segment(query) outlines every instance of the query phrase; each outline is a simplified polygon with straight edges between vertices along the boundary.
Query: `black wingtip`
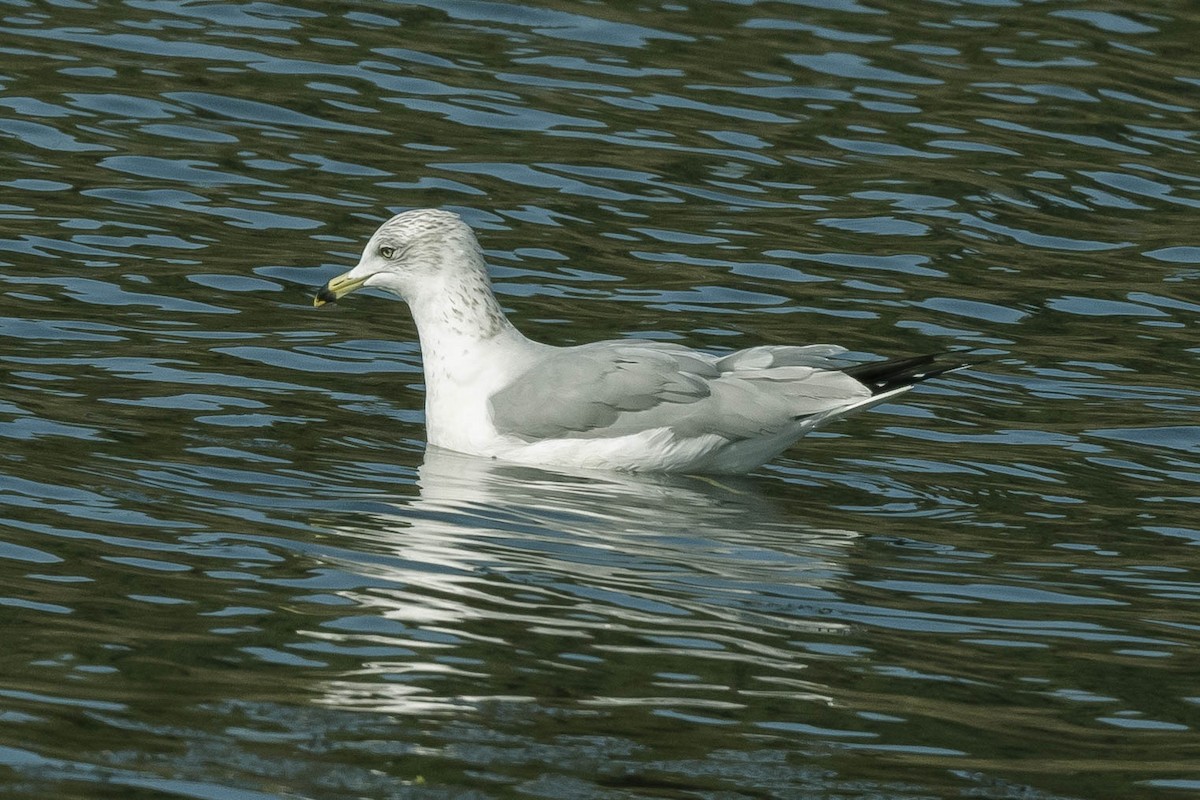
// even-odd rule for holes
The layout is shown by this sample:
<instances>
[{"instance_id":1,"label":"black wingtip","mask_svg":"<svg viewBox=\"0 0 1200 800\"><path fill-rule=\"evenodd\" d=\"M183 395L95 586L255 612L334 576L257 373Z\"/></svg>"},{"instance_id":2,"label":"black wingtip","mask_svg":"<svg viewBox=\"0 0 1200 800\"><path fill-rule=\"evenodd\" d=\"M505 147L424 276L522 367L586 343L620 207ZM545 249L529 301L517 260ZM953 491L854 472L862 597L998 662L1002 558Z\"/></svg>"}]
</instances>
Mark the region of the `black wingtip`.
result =
<instances>
[{"instance_id":1,"label":"black wingtip","mask_svg":"<svg viewBox=\"0 0 1200 800\"><path fill-rule=\"evenodd\" d=\"M974 362L955 358L943 353L895 359L856 365L842 369L842 372L864 384L876 395L915 384L951 372L972 366Z\"/></svg>"}]
</instances>

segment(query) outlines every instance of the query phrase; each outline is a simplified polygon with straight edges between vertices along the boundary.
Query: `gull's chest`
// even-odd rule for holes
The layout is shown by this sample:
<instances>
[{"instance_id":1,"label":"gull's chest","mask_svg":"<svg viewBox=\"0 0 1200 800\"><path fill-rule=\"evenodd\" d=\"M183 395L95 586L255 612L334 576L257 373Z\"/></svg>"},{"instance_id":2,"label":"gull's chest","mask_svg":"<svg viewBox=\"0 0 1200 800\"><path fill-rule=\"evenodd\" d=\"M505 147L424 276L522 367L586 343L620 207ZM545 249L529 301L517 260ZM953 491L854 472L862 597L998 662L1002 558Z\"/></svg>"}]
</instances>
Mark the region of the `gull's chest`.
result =
<instances>
[{"instance_id":1,"label":"gull's chest","mask_svg":"<svg viewBox=\"0 0 1200 800\"><path fill-rule=\"evenodd\" d=\"M426 425L429 442L438 446L467 453L488 454L498 435L492 422L488 401L491 395L512 379L513 360L494 348L451 345L428 347L422 357L426 384Z\"/></svg>"}]
</instances>

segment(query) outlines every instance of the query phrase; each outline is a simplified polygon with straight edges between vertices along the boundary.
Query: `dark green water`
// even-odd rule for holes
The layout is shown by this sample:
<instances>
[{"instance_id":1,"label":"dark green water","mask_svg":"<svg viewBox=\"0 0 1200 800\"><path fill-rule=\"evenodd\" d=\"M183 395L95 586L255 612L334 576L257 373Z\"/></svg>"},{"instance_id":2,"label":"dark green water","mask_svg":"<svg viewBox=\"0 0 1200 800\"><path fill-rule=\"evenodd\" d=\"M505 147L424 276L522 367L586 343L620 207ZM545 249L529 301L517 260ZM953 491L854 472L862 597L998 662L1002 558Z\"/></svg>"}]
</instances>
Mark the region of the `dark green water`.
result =
<instances>
[{"instance_id":1,"label":"dark green water","mask_svg":"<svg viewBox=\"0 0 1200 800\"><path fill-rule=\"evenodd\" d=\"M1200 12L1193 3L1003 2L341 3L61 2L0 2L0 791L7 798L1066 798L1187 797L1200 793L1200 337L1200 55ZM513 320L532 337L560 345L625 333L722 350L764 343L840 342L865 357L972 348L993 360L828 431L743 481L574 477L424 451L416 334L402 304L368 291L332 309L311 308L313 289L350 265L381 218L420 205L455 208L478 228Z\"/></svg>"}]
</instances>

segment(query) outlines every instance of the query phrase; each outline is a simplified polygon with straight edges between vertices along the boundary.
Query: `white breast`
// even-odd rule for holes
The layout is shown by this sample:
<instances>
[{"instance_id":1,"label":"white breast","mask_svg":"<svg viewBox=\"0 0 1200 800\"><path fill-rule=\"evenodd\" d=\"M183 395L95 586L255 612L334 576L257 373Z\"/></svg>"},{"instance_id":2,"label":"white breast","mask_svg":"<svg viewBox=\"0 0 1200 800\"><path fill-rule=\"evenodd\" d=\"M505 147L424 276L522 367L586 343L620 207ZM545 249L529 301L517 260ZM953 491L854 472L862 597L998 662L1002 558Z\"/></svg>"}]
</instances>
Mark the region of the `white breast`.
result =
<instances>
[{"instance_id":1,"label":"white breast","mask_svg":"<svg viewBox=\"0 0 1200 800\"><path fill-rule=\"evenodd\" d=\"M429 341L422 331L423 365L426 383L426 425L429 444L473 455L498 455L497 451L504 443L492 423L487 399L526 369L531 359L544 346L520 337L498 336L485 342L468 342L452 337Z\"/></svg>"}]
</instances>

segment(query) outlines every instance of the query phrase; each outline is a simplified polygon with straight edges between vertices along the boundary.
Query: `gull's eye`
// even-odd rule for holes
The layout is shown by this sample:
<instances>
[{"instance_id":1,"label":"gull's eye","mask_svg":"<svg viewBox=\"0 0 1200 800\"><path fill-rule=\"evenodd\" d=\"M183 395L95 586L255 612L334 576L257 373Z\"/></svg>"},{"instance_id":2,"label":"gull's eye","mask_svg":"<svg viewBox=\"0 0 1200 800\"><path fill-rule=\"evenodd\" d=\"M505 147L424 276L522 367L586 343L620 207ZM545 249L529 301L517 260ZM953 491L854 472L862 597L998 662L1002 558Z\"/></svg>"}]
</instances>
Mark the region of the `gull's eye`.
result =
<instances>
[{"instance_id":1,"label":"gull's eye","mask_svg":"<svg viewBox=\"0 0 1200 800\"><path fill-rule=\"evenodd\" d=\"M385 246L380 248L379 252L382 257L386 259L391 259L395 254L395 249L389 246Z\"/></svg>"}]
</instances>

